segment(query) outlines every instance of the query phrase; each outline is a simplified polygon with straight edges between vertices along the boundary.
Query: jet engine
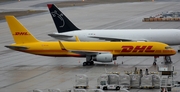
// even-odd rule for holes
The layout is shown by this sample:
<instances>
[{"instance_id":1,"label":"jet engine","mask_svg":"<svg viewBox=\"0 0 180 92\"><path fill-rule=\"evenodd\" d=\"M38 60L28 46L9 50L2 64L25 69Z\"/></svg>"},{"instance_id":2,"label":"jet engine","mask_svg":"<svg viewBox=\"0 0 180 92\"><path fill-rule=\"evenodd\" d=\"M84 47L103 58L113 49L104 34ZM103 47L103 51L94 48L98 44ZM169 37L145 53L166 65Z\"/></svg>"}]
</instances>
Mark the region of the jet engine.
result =
<instances>
[{"instance_id":1,"label":"jet engine","mask_svg":"<svg viewBox=\"0 0 180 92\"><path fill-rule=\"evenodd\" d=\"M113 55L109 53L102 53L104 54L99 54L95 56L94 61L101 62L112 62L113 58Z\"/></svg>"}]
</instances>

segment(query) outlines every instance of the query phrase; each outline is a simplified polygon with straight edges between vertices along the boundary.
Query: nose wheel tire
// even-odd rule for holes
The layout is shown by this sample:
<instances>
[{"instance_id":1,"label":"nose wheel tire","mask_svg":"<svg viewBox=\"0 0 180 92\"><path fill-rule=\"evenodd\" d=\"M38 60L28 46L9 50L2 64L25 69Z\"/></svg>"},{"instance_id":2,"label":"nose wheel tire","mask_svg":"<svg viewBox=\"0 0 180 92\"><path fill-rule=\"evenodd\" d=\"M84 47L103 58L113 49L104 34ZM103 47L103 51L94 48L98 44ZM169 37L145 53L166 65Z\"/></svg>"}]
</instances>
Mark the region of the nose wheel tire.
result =
<instances>
[{"instance_id":1,"label":"nose wheel tire","mask_svg":"<svg viewBox=\"0 0 180 92\"><path fill-rule=\"evenodd\" d=\"M120 87L118 86L117 85L116 90L120 90Z\"/></svg>"},{"instance_id":2,"label":"nose wheel tire","mask_svg":"<svg viewBox=\"0 0 180 92\"><path fill-rule=\"evenodd\" d=\"M153 62L153 65L156 65L156 62Z\"/></svg>"}]
</instances>

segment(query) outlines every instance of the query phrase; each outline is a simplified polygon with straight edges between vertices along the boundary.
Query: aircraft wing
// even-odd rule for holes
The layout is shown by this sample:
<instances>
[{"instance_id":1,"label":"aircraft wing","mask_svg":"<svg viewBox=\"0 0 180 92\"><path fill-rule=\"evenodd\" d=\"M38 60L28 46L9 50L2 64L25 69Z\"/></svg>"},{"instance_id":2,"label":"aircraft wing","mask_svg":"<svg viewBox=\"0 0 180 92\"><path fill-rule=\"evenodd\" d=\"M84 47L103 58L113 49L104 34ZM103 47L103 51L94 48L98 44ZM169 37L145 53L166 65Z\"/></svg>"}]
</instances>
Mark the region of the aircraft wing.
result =
<instances>
[{"instance_id":1,"label":"aircraft wing","mask_svg":"<svg viewBox=\"0 0 180 92\"><path fill-rule=\"evenodd\" d=\"M59 43L62 50L66 50L70 52L82 55L96 55L102 53L109 53L111 52L99 51L93 51L79 50L75 50L67 49L60 40ZM78 39L77 37L76 39Z\"/></svg>"},{"instance_id":2,"label":"aircraft wing","mask_svg":"<svg viewBox=\"0 0 180 92\"><path fill-rule=\"evenodd\" d=\"M95 36L88 36L91 38L96 38L101 40L112 41L148 41L145 39L135 39L121 38L109 37Z\"/></svg>"},{"instance_id":3,"label":"aircraft wing","mask_svg":"<svg viewBox=\"0 0 180 92\"><path fill-rule=\"evenodd\" d=\"M22 46L4 46L11 49L13 49L24 50L28 49L28 47Z\"/></svg>"},{"instance_id":4,"label":"aircraft wing","mask_svg":"<svg viewBox=\"0 0 180 92\"><path fill-rule=\"evenodd\" d=\"M49 36L54 37L74 37L72 35L68 35L56 34L48 34Z\"/></svg>"},{"instance_id":5,"label":"aircraft wing","mask_svg":"<svg viewBox=\"0 0 180 92\"><path fill-rule=\"evenodd\" d=\"M105 53L109 53L111 52L98 51L90 51L78 50L68 50L68 51L82 55L96 55L102 53L100 54Z\"/></svg>"}]
</instances>

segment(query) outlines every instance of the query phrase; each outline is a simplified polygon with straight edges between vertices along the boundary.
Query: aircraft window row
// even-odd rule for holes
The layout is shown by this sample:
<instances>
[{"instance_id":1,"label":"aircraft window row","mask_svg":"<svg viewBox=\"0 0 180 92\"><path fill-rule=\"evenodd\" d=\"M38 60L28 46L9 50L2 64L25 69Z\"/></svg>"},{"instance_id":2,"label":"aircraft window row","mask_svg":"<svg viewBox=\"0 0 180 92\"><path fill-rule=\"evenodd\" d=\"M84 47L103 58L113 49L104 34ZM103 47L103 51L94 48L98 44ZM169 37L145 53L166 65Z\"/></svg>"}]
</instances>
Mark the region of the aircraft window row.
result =
<instances>
[{"instance_id":1,"label":"aircraft window row","mask_svg":"<svg viewBox=\"0 0 180 92\"><path fill-rule=\"evenodd\" d=\"M89 33L89 35L95 35L95 33Z\"/></svg>"}]
</instances>

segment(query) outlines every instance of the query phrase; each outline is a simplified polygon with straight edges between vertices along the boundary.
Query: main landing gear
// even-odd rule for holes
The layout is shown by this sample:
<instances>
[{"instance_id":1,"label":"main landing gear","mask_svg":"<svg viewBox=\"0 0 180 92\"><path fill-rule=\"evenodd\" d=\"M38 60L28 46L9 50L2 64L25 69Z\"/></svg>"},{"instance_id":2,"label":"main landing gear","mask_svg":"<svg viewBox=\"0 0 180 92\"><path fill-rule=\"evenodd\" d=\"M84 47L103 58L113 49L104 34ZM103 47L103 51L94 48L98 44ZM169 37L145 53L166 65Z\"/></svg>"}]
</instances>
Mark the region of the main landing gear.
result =
<instances>
[{"instance_id":1,"label":"main landing gear","mask_svg":"<svg viewBox=\"0 0 180 92\"><path fill-rule=\"evenodd\" d=\"M89 66L94 65L94 62L92 56L86 56L86 60L87 61L83 62L83 66Z\"/></svg>"},{"instance_id":2,"label":"main landing gear","mask_svg":"<svg viewBox=\"0 0 180 92\"><path fill-rule=\"evenodd\" d=\"M83 62L83 66L89 66L94 65L94 61L85 61L87 62Z\"/></svg>"}]
</instances>

